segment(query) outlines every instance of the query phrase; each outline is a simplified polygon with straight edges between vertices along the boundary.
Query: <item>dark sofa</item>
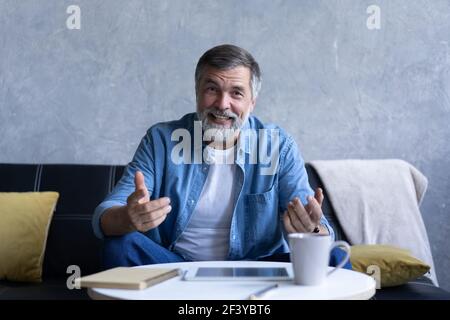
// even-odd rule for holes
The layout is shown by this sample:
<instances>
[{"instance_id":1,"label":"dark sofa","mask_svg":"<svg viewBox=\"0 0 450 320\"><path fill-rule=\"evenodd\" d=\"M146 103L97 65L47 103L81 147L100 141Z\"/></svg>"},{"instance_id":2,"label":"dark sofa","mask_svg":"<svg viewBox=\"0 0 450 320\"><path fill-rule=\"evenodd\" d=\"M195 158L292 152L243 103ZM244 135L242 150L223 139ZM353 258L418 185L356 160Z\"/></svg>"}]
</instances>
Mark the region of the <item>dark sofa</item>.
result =
<instances>
[{"instance_id":1,"label":"dark sofa","mask_svg":"<svg viewBox=\"0 0 450 320\"><path fill-rule=\"evenodd\" d=\"M43 282L36 284L23 283L0 280L0 300L5 299L89 299L85 289L68 289L66 283L68 276L67 267L71 265L79 265L82 275L90 274L101 270L101 252L102 242L93 235L91 224L91 217L95 208L112 189L121 176L124 166L55 164L34 165L30 164L0 164L0 192L56 191L61 194L50 226L43 267ZM432 285L429 280L423 277L402 286L377 290L374 299L450 299L449 293ZM325 196L323 210L336 232L336 237L345 240L345 236L334 215L325 190ZM311 167L307 165L311 187L322 186L318 177Z\"/></svg>"}]
</instances>

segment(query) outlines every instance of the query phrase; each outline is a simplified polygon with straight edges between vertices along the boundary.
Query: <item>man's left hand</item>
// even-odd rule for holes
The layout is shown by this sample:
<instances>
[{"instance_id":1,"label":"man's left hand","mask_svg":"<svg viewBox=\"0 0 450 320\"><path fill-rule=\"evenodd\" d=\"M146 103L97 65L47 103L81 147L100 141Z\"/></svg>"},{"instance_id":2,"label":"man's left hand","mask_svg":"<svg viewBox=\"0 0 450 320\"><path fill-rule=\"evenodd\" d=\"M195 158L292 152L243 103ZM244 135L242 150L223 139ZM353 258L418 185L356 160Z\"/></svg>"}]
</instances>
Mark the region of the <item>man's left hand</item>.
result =
<instances>
[{"instance_id":1,"label":"man's left hand","mask_svg":"<svg viewBox=\"0 0 450 320\"><path fill-rule=\"evenodd\" d=\"M314 229L319 226L320 220L323 214L321 208L322 203L324 198L323 193L321 188L317 188L314 197L308 196L308 203L305 207L303 205L298 197L294 198L288 205L287 211L284 213L283 220L285 228L288 233L297 233L295 232L306 233L313 232Z\"/></svg>"}]
</instances>

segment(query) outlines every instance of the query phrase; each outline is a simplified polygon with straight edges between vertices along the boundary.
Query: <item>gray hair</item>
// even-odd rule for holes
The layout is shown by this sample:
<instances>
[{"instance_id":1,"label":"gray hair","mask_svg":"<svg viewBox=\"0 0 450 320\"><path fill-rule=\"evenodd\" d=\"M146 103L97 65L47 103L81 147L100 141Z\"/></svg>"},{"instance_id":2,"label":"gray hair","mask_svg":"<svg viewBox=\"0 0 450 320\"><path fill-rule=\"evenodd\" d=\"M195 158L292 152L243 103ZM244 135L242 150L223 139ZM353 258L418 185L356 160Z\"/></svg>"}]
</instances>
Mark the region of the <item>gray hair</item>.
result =
<instances>
[{"instance_id":1,"label":"gray hair","mask_svg":"<svg viewBox=\"0 0 450 320\"><path fill-rule=\"evenodd\" d=\"M226 44L214 47L205 52L200 58L197 64L195 72L195 90L198 95L199 84L204 71L205 67L210 66L222 70L226 70L241 66L249 68L251 73L250 82L252 92L252 96L255 100L261 87L261 72L258 64L251 54L244 49L233 45Z\"/></svg>"}]
</instances>

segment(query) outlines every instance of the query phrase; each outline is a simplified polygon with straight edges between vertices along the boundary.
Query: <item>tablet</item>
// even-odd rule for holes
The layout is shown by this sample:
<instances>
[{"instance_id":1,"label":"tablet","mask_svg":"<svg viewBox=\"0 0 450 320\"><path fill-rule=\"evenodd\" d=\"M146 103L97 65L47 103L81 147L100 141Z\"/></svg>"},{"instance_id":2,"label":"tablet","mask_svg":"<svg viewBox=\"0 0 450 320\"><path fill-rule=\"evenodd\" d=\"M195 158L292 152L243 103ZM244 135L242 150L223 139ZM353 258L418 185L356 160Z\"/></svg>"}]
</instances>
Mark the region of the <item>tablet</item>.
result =
<instances>
[{"instance_id":1,"label":"tablet","mask_svg":"<svg viewBox=\"0 0 450 320\"><path fill-rule=\"evenodd\" d=\"M285 267L194 267L185 272L184 280L235 280L239 281L244 280L272 280L276 281L289 280L293 280L292 271Z\"/></svg>"}]
</instances>

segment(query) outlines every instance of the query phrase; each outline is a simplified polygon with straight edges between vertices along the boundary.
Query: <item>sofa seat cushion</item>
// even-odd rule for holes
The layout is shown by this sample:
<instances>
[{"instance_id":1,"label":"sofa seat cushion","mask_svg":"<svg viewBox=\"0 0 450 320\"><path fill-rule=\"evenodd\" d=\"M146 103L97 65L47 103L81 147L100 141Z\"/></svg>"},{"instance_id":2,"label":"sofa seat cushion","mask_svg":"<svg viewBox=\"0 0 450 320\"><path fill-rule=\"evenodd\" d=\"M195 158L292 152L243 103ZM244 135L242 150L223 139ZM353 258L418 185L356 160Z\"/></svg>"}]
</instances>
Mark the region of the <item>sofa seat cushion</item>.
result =
<instances>
[{"instance_id":1,"label":"sofa seat cushion","mask_svg":"<svg viewBox=\"0 0 450 320\"><path fill-rule=\"evenodd\" d=\"M375 300L450 300L450 293L440 288L435 286L428 277L423 276L419 278L402 285L394 287L390 287L377 290L375 296L372 298Z\"/></svg>"},{"instance_id":2,"label":"sofa seat cushion","mask_svg":"<svg viewBox=\"0 0 450 320\"><path fill-rule=\"evenodd\" d=\"M0 280L0 300L88 300L90 299L87 293L86 289L75 289L69 290L66 285L66 278L61 279L48 279L41 283L26 283L12 282L4 280ZM378 300L450 300L450 293L440 288L433 285L429 279L430 278L422 277L403 285L377 290L375 296L371 299Z\"/></svg>"},{"instance_id":3,"label":"sofa seat cushion","mask_svg":"<svg viewBox=\"0 0 450 320\"><path fill-rule=\"evenodd\" d=\"M66 278L61 279L47 279L41 283L29 283L15 282L4 280L0 280L0 300L89 300L86 289L76 289L68 290L66 283Z\"/></svg>"}]
</instances>

